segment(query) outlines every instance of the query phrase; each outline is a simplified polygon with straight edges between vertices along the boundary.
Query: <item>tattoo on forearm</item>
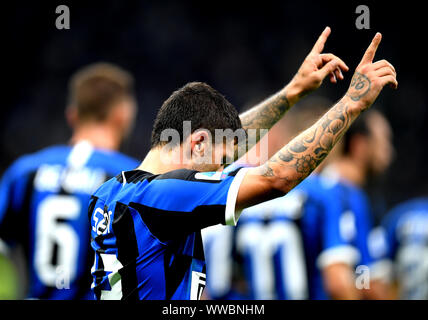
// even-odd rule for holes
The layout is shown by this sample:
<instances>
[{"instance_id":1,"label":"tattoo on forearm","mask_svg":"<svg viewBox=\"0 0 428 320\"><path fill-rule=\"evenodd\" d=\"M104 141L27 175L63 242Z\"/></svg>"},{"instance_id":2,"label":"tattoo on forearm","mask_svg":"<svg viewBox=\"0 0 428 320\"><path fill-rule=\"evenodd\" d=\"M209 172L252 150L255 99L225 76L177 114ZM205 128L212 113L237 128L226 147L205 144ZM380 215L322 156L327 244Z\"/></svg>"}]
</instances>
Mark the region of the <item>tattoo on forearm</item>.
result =
<instances>
[{"instance_id":1,"label":"tattoo on forearm","mask_svg":"<svg viewBox=\"0 0 428 320\"><path fill-rule=\"evenodd\" d=\"M350 88L350 89L347 94L353 101L357 101L359 100L368 93L371 87L371 82L367 76L356 71L351 81Z\"/></svg>"},{"instance_id":2,"label":"tattoo on forearm","mask_svg":"<svg viewBox=\"0 0 428 320\"><path fill-rule=\"evenodd\" d=\"M276 94L264 101L254 108L248 111L241 115L241 119L242 125L245 130L252 129L269 129L277 122L281 119L283 115L287 112L290 107L290 105L285 93L281 92ZM261 137L258 133L257 138L258 142Z\"/></svg>"},{"instance_id":3,"label":"tattoo on forearm","mask_svg":"<svg viewBox=\"0 0 428 320\"><path fill-rule=\"evenodd\" d=\"M240 156L244 154L252 148L263 136L266 130L262 131L258 129L271 129L284 115L289 109L290 105L285 92L280 92L265 100L255 107L254 107L240 116L243 129L247 130L250 129L257 129L255 139L247 139L245 144L239 146L235 152L235 161Z\"/></svg>"},{"instance_id":4,"label":"tattoo on forearm","mask_svg":"<svg viewBox=\"0 0 428 320\"><path fill-rule=\"evenodd\" d=\"M344 102L340 101L314 125L299 135L277 153L267 162L262 166L260 174L271 177L276 176L277 178L286 179L290 184L290 189L292 188L305 178L320 164L353 121L353 116L349 111L349 107Z\"/></svg>"}]
</instances>

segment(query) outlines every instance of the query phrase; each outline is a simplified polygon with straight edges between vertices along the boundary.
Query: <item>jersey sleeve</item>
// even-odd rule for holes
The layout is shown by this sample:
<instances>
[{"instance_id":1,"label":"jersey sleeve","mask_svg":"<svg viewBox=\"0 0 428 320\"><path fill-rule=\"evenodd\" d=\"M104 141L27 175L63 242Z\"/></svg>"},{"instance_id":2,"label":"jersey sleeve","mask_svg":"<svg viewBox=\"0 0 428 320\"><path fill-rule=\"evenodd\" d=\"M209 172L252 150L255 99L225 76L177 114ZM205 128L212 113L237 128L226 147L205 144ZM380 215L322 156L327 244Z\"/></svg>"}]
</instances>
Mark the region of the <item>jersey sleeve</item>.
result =
<instances>
[{"instance_id":1,"label":"jersey sleeve","mask_svg":"<svg viewBox=\"0 0 428 320\"><path fill-rule=\"evenodd\" d=\"M349 224L353 221L347 221L348 217L346 215L347 213L343 211L339 201L336 200L332 192L329 192L333 189L328 189L322 194L320 206L321 212L321 226L322 250L318 258L317 263L319 268L322 269L332 264L341 263L354 266L359 259L359 251L349 242L349 235L354 226Z\"/></svg>"},{"instance_id":2,"label":"jersey sleeve","mask_svg":"<svg viewBox=\"0 0 428 320\"><path fill-rule=\"evenodd\" d=\"M234 211L239 188L247 170L245 167L232 172L200 172L180 169L160 175L150 181L146 190L137 203L129 204L138 210L151 231L160 238L165 239L175 234L181 234L200 230L206 227L219 224L236 225L241 212Z\"/></svg>"}]
</instances>

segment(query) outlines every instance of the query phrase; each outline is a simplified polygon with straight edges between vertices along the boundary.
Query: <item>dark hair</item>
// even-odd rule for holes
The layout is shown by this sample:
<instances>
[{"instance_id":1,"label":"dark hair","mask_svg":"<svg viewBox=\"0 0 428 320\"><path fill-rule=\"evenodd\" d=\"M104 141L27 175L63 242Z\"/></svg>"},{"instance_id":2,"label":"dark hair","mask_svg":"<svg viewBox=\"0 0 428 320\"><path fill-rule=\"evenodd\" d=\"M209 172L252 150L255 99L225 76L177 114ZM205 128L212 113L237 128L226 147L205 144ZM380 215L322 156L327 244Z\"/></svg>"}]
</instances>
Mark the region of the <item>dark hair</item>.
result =
<instances>
[{"instance_id":1,"label":"dark hair","mask_svg":"<svg viewBox=\"0 0 428 320\"><path fill-rule=\"evenodd\" d=\"M183 137L183 121L191 121L192 133L197 130L203 128L208 130L214 135L216 129L228 129L236 130L242 127L241 121L235 107L222 95L217 91L205 83L199 82L191 82L174 92L163 104L157 114L152 131L151 142L151 148L168 143L168 141L160 141L162 131L166 129L173 129L179 132L180 136L180 144L188 137Z\"/></svg>"},{"instance_id":2,"label":"dark hair","mask_svg":"<svg viewBox=\"0 0 428 320\"><path fill-rule=\"evenodd\" d=\"M373 112L372 110L367 110L356 119L352 124L345 134L343 138L343 153L345 154L349 154L351 146L351 139L357 135L360 135L368 137L370 135L369 120Z\"/></svg>"},{"instance_id":3,"label":"dark hair","mask_svg":"<svg viewBox=\"0 0 428 320\"><path fill-rule=\"evenodd\" d=\"M134 96L133 87L134 80L131 74L119 67L108 63L97 63L85 67L74 74L71 79L69 85L69 107L77 109L77 114L80 120L102 121L106 119L113 105L122 99Z\"/></svg>"}]
</instances>

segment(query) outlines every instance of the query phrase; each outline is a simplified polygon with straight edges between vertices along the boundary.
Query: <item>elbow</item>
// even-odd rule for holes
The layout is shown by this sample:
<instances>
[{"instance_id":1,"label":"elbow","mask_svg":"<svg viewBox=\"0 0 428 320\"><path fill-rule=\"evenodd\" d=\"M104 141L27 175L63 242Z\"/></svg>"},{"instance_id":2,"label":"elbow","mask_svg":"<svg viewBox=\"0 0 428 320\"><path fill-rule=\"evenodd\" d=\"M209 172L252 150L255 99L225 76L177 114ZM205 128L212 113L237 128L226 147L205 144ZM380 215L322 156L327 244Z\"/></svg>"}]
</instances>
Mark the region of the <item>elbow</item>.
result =
<instances>
[{"instance_id":1,"label":"elbow","mask_svg":"<svg viewBox=\"0 0 428 320\"><path fill-rule=\"evenodd\" d=\"M287 194L290 191L295 187L303 180L301 176L301 175L296 172L292 173L287 172L285 173L281 173L272 177L271 182L271 187L274 191L283 195Z\"/></svg>"},{"instance_id":2,"label":"elbow","mask_svg":"<svg viewBox=\"0 0 428 320\"><path fill-rule=\"evenodd\" d=\"M255 204L285 195L291 190L302 180L302 176L300 175L294 170L289 169L287 173L283 168L278 168L278 166L270 166L265 164L265 165L250 169L250 173L248 176L252 178L247 182L251 181L251 186L248 198L251 199L250 203Z\"/></svg>"},{"instance_id":3,"label":"elbow","mask_svg":"<svg viewBox=\"0 0 428 320\"><path fill-rule=\"evenodd\" d=\"M293 188L292 184L288 181L284 179L274 177L276 178L270 180L270 188L274 194L278 194L278 196L281 196L286 194Z\"/></svg>"}]
</instances>

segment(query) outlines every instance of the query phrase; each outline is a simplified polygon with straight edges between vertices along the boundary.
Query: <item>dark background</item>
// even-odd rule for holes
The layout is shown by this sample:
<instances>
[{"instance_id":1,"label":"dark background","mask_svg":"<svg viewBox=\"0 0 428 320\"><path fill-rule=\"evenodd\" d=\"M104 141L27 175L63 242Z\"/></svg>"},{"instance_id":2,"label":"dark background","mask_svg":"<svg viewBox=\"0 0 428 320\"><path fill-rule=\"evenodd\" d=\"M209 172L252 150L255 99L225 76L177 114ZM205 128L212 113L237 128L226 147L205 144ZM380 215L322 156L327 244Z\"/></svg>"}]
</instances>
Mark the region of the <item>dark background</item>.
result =
<instances>
[{"instance_id":1,"label":"dark background","mask_svg":"<svg viewBox=\"0 0 428 320\"><path fill-rule=\"evenodd\" d=\"M200 1L188 2L162 1L28 1L2 7L2 76L3 80L0 137L0 174L19 156L53 144L67 143L71 133L63 117L69 76L79 68L92 62L105 61L116 63L132 72L136 79L139 108L137 123L132 135L122 148L123 152L141 159L148 152L151 127L157 110L172 91L191 81L205 81L224 94L240 110L258 102L287 84L325 26L333 28L325 50L342 57L351 69L342 83L333 85L326 81L318 92L334 101L339 99L347 89L353 71L376 31L382 32L383 38L375 59L387 59L396 67L400 90L395 91L385 88L375 104L390 120L394 133L394 143L397 153L394 163L385 175L369 185L370 195L374 202L377 217L397 202L422 194L428 194L427 171L425 167L427 153L428 121L424 43L427 37L425 9L409 2L397 4L393 2L353 2L305 1L245 2ZM56 7L61 4L69 5L71 15L71 30L56 30ZM370 7L370 30L358 30L355 26L356 6L364 3Z\"/></svg>"}]
</instances>

